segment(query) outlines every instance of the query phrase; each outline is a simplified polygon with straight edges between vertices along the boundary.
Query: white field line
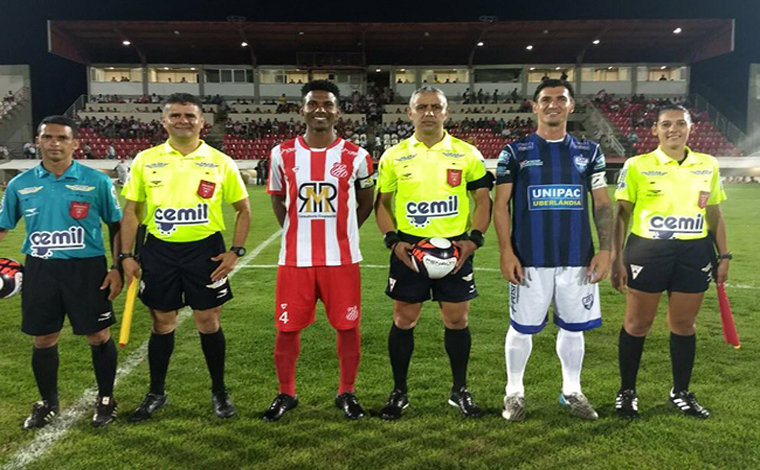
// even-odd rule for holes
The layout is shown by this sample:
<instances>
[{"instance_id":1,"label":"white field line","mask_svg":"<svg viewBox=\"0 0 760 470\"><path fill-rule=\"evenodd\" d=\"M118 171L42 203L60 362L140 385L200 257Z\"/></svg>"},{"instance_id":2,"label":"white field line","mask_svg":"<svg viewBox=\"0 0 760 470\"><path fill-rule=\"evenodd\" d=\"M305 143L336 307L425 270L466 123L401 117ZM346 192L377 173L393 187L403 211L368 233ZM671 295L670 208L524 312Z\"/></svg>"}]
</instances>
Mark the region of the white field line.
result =
<instances>
[{"instance_id":1,"label":"white field line","mask_svg":"<svg viewBox=\"0 0 760 470\"><path fill-rule=\"evenodd\" d=\"M97 388L91 388L84 391L82 395L76 402L66 409L46 427L38 431L33 440L17 451L10 461L3 466L3 470L17 469L24 468L39 458L67 433L69 429L93 409L97 394ZM117 371L116 384L123 378L131 374L134 369L147 357L148 341L147 339L123 361ZM273 242L279 238L282 230L278 230L242 259L228 277L232 278L241 268L246 268L246 264L254 259ZM192 311L188 308L183 308L180 313L178 325L190 316Z\"/></svg>"},{"instance_id":2,"label":"white field line","mask_svg":"<svg viewBox=\"0 0 760 470\"><path fill-rule=\"evenodd\" d=\"M253 264L242 266L242 268L251 269L273 269L279 266L275 264L260 264L258 265ZM387 269L390 267L387 265L378 265L364 264L360 264L360 268L375 269ZM474 270L476 271L491 272L500 272L500 270L495 268L487 268L475 267Z\"/></svg>"}]
</instances>

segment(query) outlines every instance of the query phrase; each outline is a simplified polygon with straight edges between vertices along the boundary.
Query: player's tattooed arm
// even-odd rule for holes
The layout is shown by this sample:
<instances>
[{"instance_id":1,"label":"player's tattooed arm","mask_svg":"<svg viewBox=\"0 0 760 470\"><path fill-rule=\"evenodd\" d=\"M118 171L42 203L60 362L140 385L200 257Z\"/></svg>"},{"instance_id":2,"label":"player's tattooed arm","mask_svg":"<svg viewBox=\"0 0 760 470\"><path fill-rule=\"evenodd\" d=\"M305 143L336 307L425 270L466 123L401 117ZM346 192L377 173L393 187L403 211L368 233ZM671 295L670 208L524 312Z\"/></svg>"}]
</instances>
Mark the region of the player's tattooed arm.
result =
<instances>
[{"instance_id":1,"label":"player's tattooed arm","mask_svg":"<svg viewBox=\"0 0 760 470\"><path fill-rule=\"evenodd\" d=\"M613 212L612 203L607 192L607 188L603 187L592 191L594 206L594 221L597 231L599 242L599 250L611 250L612 245Z\"/></svg>"}]
</instances>

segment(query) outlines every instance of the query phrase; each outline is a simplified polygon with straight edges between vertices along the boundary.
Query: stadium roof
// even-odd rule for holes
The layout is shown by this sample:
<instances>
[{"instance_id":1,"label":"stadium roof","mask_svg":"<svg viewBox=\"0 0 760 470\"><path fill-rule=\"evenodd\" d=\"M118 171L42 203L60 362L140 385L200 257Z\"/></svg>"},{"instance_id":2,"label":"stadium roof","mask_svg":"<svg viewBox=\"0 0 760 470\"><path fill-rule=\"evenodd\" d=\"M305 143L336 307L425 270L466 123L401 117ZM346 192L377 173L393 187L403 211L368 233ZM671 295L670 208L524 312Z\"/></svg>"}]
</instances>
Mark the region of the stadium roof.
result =
<instances>
[{"instance_id":1,"label":"stadium roof","mask_svg":"<svg viewBox=\"0 0 760 470\"><path fill-rule=\"evenodd\" d=\"M644 20L597 20L431 23L284 23L233 21L227 22L92 21L52 20L48 22L49 52L83 64L129 64L142 63L165 64L215 64L298 65L305 68L330 68L363 67L369 65L450 65L618 63L692 63L733 51L734 45L734 19Z\"/></svg>"}]
</instances>

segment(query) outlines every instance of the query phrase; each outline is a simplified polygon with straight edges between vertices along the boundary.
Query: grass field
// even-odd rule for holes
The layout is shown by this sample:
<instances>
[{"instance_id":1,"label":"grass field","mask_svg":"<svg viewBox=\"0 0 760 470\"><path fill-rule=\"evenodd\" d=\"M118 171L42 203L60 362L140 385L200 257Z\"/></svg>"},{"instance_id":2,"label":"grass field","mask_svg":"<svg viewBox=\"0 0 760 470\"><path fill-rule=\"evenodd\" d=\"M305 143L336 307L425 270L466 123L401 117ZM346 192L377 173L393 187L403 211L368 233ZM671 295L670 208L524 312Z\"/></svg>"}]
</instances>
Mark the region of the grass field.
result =
<instances>
[{"instance_id":1,"label":"grass field","mask_svg":"<svg viewBox=\"0 0 760 470\"><path fill-rule=\"evenodd\" d=\"M612 290L606 280L602 286L603 327L587 334L583 389L600 413L600 420L590 423L574 419L556 403L562 375L554 349L555 327L551 326L536 337L526 376L528 420L522 424L508 423L499 416L505 381L503 342L508 323L507 289L499 273L495 231L489 229L486 246L476 254L476 278L481 297L472 302L470 326L474 337L468 386L488 415L478 420L464 420L456 409L446 404L451 381L447 357L443 348L443 328L434 305L426 305L418 327L409 380L411 404L400 421L389 423L374 417L348 423L333 405L338 379L335 336L320 308L317 322L304 331L297 380L300 405L280 422L268 424L259 419L278 390L272 357L275 333L273 311L278 238L249 261L232 280L235 297L225 308L222 321L228 344L227 381L240 415L226 422L215 418L210 403L210 383L193 322L189 320L180 325L167 383L171 403L148 422L132 426L123 418L139 404L148 386L147 361L141 361L131 373L120 378L116 390L121 417L105 430L90 427L91 409L42 455L26 463L34 469L131 468L264 468L268 469L333 468L453 469L458 468L760 468L760 356L758 352L760 255L756 248L760 219L756 214L760 187L737 185L726 188L730 199L723 205L734 259L728 289L743 347L737 351L723 342L714 288L707 294L698 322L698 353L692 389L713 414L709 420L699 421L682 416L666 402L671 383L667 328L661 314L646 343L638 390L643 418L634 422L618 420L611 409L618 386L617 337L624 311L623 297ZM19 427L38 397L30 366L31 340L20 332L19 298L4 301L0 321L0 466L23 462L31 447L60 436L61 424L42 431L45 440ZM372 217L362 230L363 271L363 354L356 392L365 409L378 411L393 386L387 351L387 334L391 324L391 302L383 293L388 255ZM88 346L65 327L60 344L60 394L62 410L70 408L94 382ZM252 188L253 226L247 245L249 253L278 230L266 194L259 188ZM136 358L149 333L148 311L138 302L130 345L120 352L120 364ZM2 243L0 255L20 259L21 226ZM123 308L124 296L117 299L117 313Z\"/></svg>"}]
</instances>

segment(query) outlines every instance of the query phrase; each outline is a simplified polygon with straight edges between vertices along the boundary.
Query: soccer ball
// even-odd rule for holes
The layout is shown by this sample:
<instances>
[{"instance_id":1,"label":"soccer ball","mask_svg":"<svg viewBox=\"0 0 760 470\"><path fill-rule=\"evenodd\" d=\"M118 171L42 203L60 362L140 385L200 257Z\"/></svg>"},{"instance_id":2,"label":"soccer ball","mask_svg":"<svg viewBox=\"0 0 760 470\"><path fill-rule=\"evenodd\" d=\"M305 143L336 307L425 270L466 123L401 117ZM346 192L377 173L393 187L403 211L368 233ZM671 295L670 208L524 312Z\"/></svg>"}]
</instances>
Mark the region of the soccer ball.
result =
<instances>
[{"instance_id":1,"label":"soccer ball","mask_svg":"<svg viewBox=\"0 0 760 470\"><path fill-rule=\"evenodd\" d=\"M0 258L0 298L4 299L9 298L21 292L22 286L24 268L22 264L14 260L6 258Z\"/></svg>"},{"instance_id":2,"label":"soccer ball","mask_svg":"<svg viewBox=\"0 0 760 470\"><path fill-rule=\"evenodd\" d=\"M435 237L435 238L424 239L416 243L413 248L411 253L413 262L419 272L431 279L441 279L453 271L457 263L460 253L458 247L451 243L448 239Z\"/></svg>"}]
</instances>

